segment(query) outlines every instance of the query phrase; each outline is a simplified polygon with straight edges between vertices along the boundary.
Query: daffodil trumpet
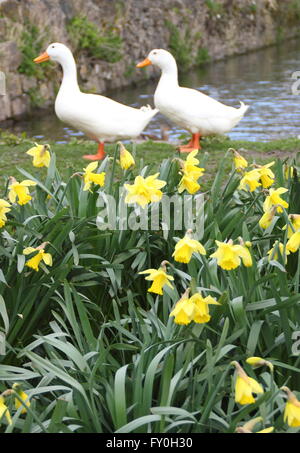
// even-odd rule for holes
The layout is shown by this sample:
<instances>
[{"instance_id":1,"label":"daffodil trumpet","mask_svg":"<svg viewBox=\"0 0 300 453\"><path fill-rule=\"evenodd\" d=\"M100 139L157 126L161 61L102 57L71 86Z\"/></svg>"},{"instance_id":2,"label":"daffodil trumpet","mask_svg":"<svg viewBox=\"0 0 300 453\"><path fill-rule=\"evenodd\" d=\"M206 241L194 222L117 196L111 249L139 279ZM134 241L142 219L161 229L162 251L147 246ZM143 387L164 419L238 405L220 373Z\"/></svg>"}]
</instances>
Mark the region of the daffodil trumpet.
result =
<instances>
[{"instance_id":1,"label":"daffodil trumpet","mask_svg":"<svg viewBox=\"0 0 300 453\"><path fill-rule=\"evenodd\" d=\"M120 154L120 158L119 162L121 167L123 170L127 170L133 166L135 165L135 161L132 155L125 147L122 142L118 142L117 145L119 145Z\"/></svg>"},{"instance_id":2,"label":"daffodil trumpet","mask_svg":"<svg viewBox=\"0 0 300 453\"><path fill-rule=\"evenodd\" d=\"M138 273L141 275L149 274L145 279L145 280L152 281L152 284L148 290L148 292L151 292L159 295L163 295L163 289L166 285L172 289L174 289L172 284L169 282L174 280L173 276L167 274L167 272L166 265L169 264L168 261L163 261L158 269L148 269Z\"/></svg>"},{"instance_id":3,"label":"daffodil trumpet","mask_svg":"<svg viewBox=\"0 0 300 453\"><path fill-rule=\"evenodd\" d=\"M260 394L264 392L262 386L254 379L248 376L238 362L234 361L230 364L235 366L237 375L235 385L235 402L243 405L255 403L255 399L252 394Z\"/></svg>"},{"instance_id":4,"label":"daffodil trumpet","mask_svg":"<svg viewBox=\"0 0 300 453\"><path fill-rule=\"evenodd\" d=\"M177 243L173 254L175 261L182 263L189 263L194 253L198 253L202 255L206 255L206 251L203 245L192 237L192 230L188 230L184 238L180 239Z\"/></svg>"},{"instance_id":5,"label":"daffodil trumpet","mask_svg":"<svg viewBox=\"0 0 300 453\"><path fill-rule=\"evenodd\" d=\"M34 253L34 255L24 264L28 267L38 272L39 270L40 263L43 261L46 265L51 266L52 266L52 257L50 253L46 253L44 250L48 243L49 242L44 242L44 243L40 245L41 246L35 248L33 247L28 247L23 250L23 254L26 255L30 255Z\"/></svg>"},{"instance_id":6,"label":"daffodil trumpet","mask_svg":"<svg viewBox=\"0 0 300 453\"><path fill-rule=\"evenodd\" d=\"M38 145L36 142L34 146L25 153L33 157L33 166L39 168L44 166L48 168L50 163L51 156L49 151L51 147L47 144L43 145Z\"/></svg>"},{"instance_id":7,"label":"daffodil trumpet","mask_svg":"<svg viewBox=\"0 0 300 453\"><path fill-rule=\"evenodd\" d=\"M234 163L236 171L240 172L244 170L244 169L248 167L248 163L247 160L234 149L232 148L231 147L228 151L232 152L233 154L234 159Z\"/></svg>"},{"instance_id":8,"label":"daffodil trumpet","mask_svg":"<svg viewBox=\"0 0 300 453\"><path fill-rule=\"evenodd\" d=\"M232 240L225 242L215 241L218 247L217 251L210 255L212 258L216 258L218 264L222 269L230 271L239 267L242 261L245 267L251 267L253 263L251 254L247 246L245 246L244 242L240 240L240 245L234 245Z\"/></svg>"}]
</instances>

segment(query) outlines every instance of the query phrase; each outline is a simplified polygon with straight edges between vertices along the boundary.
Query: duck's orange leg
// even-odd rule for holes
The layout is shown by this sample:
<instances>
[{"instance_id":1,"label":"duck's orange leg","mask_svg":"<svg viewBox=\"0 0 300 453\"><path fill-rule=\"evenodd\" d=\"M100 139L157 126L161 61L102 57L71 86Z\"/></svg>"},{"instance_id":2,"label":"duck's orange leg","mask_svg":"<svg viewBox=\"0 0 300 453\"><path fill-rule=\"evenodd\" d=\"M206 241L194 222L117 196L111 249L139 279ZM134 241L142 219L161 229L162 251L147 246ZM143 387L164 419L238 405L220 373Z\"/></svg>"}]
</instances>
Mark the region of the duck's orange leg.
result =
<instances>
[{"instance_id":1,"label":"duck's orange leg","mask_svg":"<svg viewBox=\"0 0 300 453\"><path fill-rule=\"evenodd\" d=\"M98 160L102 160L105 158L106 154L104 150L104 143L102 142L100 142L98 146L98 149L96 154L92 155L84 155L83 158L89 160L95 161Z\"/></svg>"},{"instance_id":2,"label":"duck's orange leg","mask_svg":"<svg viewBox=\"0 0 300 453\"><path fill-rule=\"evenodd\" d=\"M200 141L201 135L198 133L194 134L192 134L192 137L190 141L187 145L180 146L179 149L181 153L187 153L191 152L196 149L198 150L201 149Z\"/></svg>"}]
</instances>

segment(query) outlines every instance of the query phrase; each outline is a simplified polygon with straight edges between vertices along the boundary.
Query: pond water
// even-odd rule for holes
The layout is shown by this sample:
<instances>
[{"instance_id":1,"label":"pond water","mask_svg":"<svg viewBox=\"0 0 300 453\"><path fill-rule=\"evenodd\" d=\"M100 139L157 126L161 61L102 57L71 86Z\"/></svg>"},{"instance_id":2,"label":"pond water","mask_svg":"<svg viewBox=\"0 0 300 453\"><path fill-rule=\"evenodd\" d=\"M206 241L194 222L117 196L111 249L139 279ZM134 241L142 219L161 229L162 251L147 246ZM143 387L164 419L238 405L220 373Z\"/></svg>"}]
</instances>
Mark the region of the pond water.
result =
<instances>
[{"instance_id":1,"label":"pond water","mask_svg":"<svg viewBox=\"0 0 300 453\"><path fill-rule=\"evenodd\" d=\"M277 46L271 47L245 55L228 58L223 61L208 63L200 69L193 69L180 77L180 85L196 88L228 105L239 107L239 99L249 105L250 109L239 125L228 134L232 139L256 141L267 141L281 138L294 137L300 135L300 95L293 94L292 86L295 81L291 78L295 71L300 71L300 39L294 39ZM69 141L74 136L78 137L83 134L63 125L52 111L38 117L16 122L7 129L17 134L25 130L29 135L45 140L53 140L60 143ZM158 80L153 80L144 85L127 88L104 94L120 102L136 107L147 104L153 105L153 95ZM159 113L145 129L145 133L161 137L161 127L167 128L170 140L176 141L181 134L186 132L173 124Z\"/></svg>"}]
</instances>

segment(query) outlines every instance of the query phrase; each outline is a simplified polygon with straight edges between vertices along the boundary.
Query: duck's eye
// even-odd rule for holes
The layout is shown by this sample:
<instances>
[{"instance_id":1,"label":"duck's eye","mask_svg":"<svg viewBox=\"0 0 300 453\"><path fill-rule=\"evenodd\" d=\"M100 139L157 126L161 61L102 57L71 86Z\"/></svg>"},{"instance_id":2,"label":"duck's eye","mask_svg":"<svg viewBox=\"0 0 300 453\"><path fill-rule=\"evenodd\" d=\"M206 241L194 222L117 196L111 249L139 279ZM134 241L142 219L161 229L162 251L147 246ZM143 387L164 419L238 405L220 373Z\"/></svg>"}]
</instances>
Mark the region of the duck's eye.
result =
<instances>
[{"instance_id":1,"label":"duck's eye","mask_svg":"<svg viewBox=\"0 0 300 453\"><path fill-rule=\"evenodd\" d=\"M157 55L157 52L153 52L153 55Z\"/></svg>"},{"instance_id":2,"label":"duck's eye","mask_svg":"<svg viewBox=\"0 0 300 453\"><path fill-rule=\"evenodd\" d=\"M55 48L54 44L52 47L53 48Z\"/></svg>"}]
</instances>

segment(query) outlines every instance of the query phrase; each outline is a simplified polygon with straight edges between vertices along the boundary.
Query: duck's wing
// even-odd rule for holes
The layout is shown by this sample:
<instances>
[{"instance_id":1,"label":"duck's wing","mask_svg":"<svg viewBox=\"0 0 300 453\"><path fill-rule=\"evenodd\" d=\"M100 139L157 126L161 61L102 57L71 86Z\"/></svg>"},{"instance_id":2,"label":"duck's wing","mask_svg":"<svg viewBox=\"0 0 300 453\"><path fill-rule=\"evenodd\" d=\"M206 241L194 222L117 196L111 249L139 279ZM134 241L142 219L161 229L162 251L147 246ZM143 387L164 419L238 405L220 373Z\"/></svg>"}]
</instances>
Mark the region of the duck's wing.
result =
<instances>
[{"instance_id":1,"label":"duck's wing","mask_svg":"<svg viewBox=\"0 0 300 453\"><path fill-rule=\"evenodd\" d=\"M238 109L228 106L197 90L188 88L180 87L177 92L176 101L177 106L187 113L198 117L199 118L206 118L210 116L235 116Z\"/></svg>"},{"instance_id":2,"label":"duck's wing","mask_svg":"<svg viewBox=\"0 0 300 453\"><path fill-rule=\"evenodd\" d=\"M84 94L84 101L95 111L104 111L108 115L112 115L116 120L119 119L120 120L128 118L128 116L133 119L145 118L145 115L154 116L158 111L157 109L153 109L149 106L144 106L140 108L136 108L120 103L109 98L104 96L91 94Z\"/></svg>"},{"instance_id":3,"label":"duck's wing","mask_svg":"<svg viewBox=\"0 0 300 453\"><path fill-rule=\"evenodd\" d=\"M197 90L180 87L173 93L167 94L163 108L160 108L161 112L172 119L176 123L190 130L198 130L205 134L222 134L231 130L241 119L249 107L242 104L239 109L226 105L208 96Z\"/></svg>"},{"instance_id":4,"label":"duck's wing","mask_svg":"<svg viewBox=\"0 0 300 453\"><path fill-rule=\"evenodd\" d=\"M69 112L69 117L68 122L90 135L110 137L134 137L139 135L151 119L158 111L149 107L144 107L137 109L120 103L101 95L79 93L81 94L74 100L73 105Z\"/></svg>"}]
</instances>

